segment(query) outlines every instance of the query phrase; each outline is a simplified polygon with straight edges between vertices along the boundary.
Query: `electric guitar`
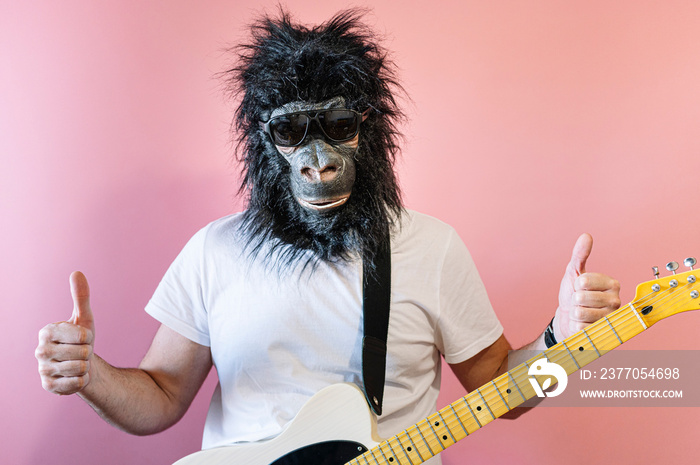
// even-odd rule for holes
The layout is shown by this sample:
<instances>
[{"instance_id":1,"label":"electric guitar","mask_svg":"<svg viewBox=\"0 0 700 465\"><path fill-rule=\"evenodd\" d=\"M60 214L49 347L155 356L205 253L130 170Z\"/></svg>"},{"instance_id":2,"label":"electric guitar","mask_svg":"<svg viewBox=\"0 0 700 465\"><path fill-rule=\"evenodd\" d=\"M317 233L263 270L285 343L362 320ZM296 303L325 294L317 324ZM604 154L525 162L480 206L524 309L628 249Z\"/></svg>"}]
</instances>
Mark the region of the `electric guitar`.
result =
<instances>
[{"instance_id":1,"label":"electric guitar","mask_svg":"<svg viewBox=\"0 0 700 465\"><path fill-rule=\"evenodd\" d=\"M532 375L531 366L543 358L562 367L568 376L647 329L660 320L678 313L700 309L700 285L697 281L699 270L693 271L694 259L685 259L691 271L675 274L678 264L672 261L667 267L674 275L659 279L655 268L657 279L638 285L633 301L561 342L537 355L387 440L381 440L377 435L375 415L369 410L361 390L352 384L333 385L320 391L305 404L290 425L277 437L267 441L202 450L177 461L175 465L379 465L417 465L429 459L537 394L547 387L551 378L541 379Z\"/></svg>"}]
</instances>

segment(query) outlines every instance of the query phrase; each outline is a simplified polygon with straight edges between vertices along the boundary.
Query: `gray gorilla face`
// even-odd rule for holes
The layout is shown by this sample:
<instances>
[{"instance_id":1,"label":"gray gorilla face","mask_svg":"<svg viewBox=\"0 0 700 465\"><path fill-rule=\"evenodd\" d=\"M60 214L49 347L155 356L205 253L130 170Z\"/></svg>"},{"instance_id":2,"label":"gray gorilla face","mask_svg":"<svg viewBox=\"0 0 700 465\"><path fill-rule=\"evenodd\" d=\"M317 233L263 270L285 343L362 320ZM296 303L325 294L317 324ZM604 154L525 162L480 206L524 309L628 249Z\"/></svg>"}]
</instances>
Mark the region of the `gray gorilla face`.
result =
<instances>
[{"instance_id":1,"label":"gray gorilla face","mask_svg":"<svg viewBox=\"0 0 700 465\"><path fill-rule=\"evenodd\" d=\"M355 163L354 156L358 150L359 134L352 139L341 143L333 142L326 139L316 122L312 122L305 139L301 145L296 147L288 147L276 146L278 151L290 165L290 176L292 192L298 203L309 211L319 213L331 212L346 203L350 197L355 180ZM345 102L341 96L316 104L304 102L292 102L276 109L271 114L270 118L297 111L321 110L332 108L344 108Z\"/></svg>"}]
</instances>

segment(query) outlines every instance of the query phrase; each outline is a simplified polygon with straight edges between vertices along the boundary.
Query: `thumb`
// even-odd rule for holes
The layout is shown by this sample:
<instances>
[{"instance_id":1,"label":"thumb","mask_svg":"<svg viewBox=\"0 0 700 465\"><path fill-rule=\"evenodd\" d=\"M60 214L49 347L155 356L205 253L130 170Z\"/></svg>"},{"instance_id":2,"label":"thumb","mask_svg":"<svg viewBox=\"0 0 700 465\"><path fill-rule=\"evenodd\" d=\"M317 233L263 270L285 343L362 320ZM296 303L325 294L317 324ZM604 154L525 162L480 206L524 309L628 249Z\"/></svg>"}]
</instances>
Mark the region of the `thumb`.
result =
<instances>
[{"instance_id":1,"label":"thumb","mask_svg":"<svg viewBox=\"0 0 700 465\"><path fill-rule=\"evenodd\" d=\"M74 324L84 327L94 331L94 321L90 303L90 292L87 280L83 273L76 271L71 274L70 279L70 285L71 293L74 305L72 317L69 321Z\"/></svg>"},{"instance_id":2,"label":"thumb","mask_svg":"<svg viewBox=\"0 0 700 465\"><path fill-rule=\"evenodd\" d=\"M571 259L569 266L578 275L584 274L587 260L591 253L593 244L593 239L591 235L587 233L583 233L577 240L574 246Z\"/></svg>"}]
</instances>

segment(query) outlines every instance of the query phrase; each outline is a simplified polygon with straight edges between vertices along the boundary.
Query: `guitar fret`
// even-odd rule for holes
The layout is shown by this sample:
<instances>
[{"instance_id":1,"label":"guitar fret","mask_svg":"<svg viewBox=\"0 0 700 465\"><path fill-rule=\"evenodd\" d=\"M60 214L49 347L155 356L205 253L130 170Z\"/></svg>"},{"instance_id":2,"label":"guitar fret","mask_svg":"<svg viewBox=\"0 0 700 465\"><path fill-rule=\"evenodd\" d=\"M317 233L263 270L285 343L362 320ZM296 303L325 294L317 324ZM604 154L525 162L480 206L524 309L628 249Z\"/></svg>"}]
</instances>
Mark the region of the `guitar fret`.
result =
<instances>
[{"instance_id":1,"label":"guitar fret","mask_svg":"<svg viewBox=\"0 0 700 465\"><path fill-rule=\"evenodd\" d=\"M624 344L622 340L613 326L609 320L607 316L605 316L604 319L608 324L612 330L618 340L620 344Z\"/></svg>"},{"instance_id":2,"label":"guitar fret","mask_svg":"<svg viewBox=\"0 0 700 465\"><path fill-rule=\"evenodd\" d=\"M637 318L641 324L645 331L648 328L644 321L641 317L639 313L635 307L632 303L629 303L628 306L632 309L634 314Z\"/></svg>"},{"instance_id":3,"label":"guitar fret","mask_svg":"<svg viewBox=\"0 0 700 465\"><path fill-rule=\"evenodd\" d=\"M421 427L432 454L436 455L446 448L445 447L440 440L439 436L436 430L433 426L433 424L436 420L435 417L435 413L423 420L424 423ZM433 437L437 440L437 442L441 449L433 448L434 444Z\"/></svg>"},{"instance_id":4,"label":"guitar fret","mask_svg":"<svg viewBox=\"0 0 700 465\"><path fill-rule=\"evenodd\" d=\"M465 437L469 435L469 433L465 427L463 423L457 414L451 403L449 406L449 407L457 419L458 422L461 427L465 433Z\"/></svg>"},{"instance_id":5,"label":"guitar fret","mask_svg":"<svg viewBox=\"0 0 700 465\"><path fill-rule=\"evenodd\" d=\"M405 430L406 434L412 446L416 453L419 457L421 462L423 462L426 460L420 452L419 448L417 447L412 438L408 432L408 430Z\"/></svg>"},{"instance_id":6,"label":"guitar fret","mask_svg":"<svg viewBox=\"0 0 700 465\"><path fill-rule=\"evenodd\" d=\"M371 449L364 454L362 456L367 464L367 465L371 465L367 457L367 454L370 454L372 457L374 461L374 462L378 464L375 457L374 458L374 454Z\"/></svg>"},{"instance_id":7,"label":"guitar fret","mask_svg":"<svg viewBox=\"0 0 700 465\"><path fill-rule=\"evenodd\" d=\"M413 461L408 453L405 448L402 442L399 438L397 434L395 437L404 454L410 463L411 465L415 465Z\"/></svg>"},{"instance_id":8,"label":"guitar fret","mask_svg":"<svg viewBox=\"0 0 700 465\"><path fill-rule=\"evenodd\" d=\"M549 360L563 367L568 375L572 374L580 368L577 362L573 357L567 346L563 342L558 344L556 349L552 348L547 351Z\"/></svg>"},{"instance_id":9,"label":"guitar fret","mask_svg":"<svg viewBox=\"0 0 700 465\"><path fill-rule=\"evenodd\" d=\"M599 358L601 355L597 348L586 331L585 327L582 331L594 349Z\"/></svg>"},{"instance_id":10,"label":"guitar fret","mask_svg":"<svg viewBox=\"0 0 700 465\"><path fill-rule=\"evenodd\" d=\"M529 361L526 361L522 363L528 368L527 372L529 373L529 370L531 366L528 362ZM534 379L537 383L539 385L541 390L541 386L537 378L535 377L532 378L528 378L530 379Z\"/></svg>"},{"instance_id":11,"label":"guitar fret","mask_svg":"<svg viewBox=\"0 0 700 465\"><path fill-rule=\"evenodd\" d=\"M494 421L496 419L496 415L494 415L490 408L488 403L482 394L480 389L475 389L476 392L484 403L485 407L486 405L486 410L488 410L489 414ZM480 411L478 406L476 407L477 411ZM485 423L489 423L488 421Z\"/></svg>"},{"instance_id":12,"label":"guitar fret","mask_svg":"<svg viewBox=\"0 0 700 465\"><path fill-rule=\"evenodd\" d=\"M435 453L430 446L420 428L417 423L416 428L418 431L418 433L425 444L431 457L435 455Z\"/></svg>"},{"instance_id":13,"label":"guitar fret","mask_svg":"<svg viewBox=\"0 0 700 465\"><path fill-rule=\"evenodd\" d=\"M445 447L440 439L440 438L430 422L428 422L428 424L433 434L437 440L439 445L441 446L444 451L445 449Z\"/></svg>"},{"instance_id":14,"label":"guitar fret","mask_svg":"<svg viewBox=\"0 0 700 465\"><path fill-rule=\"evenodd\" d=\"M379 449L379 450L381 454L383 459L384 459L385 463L389 463L389 461L386 456L380 445L380 446L376 448Z\"/></svg>"},{"instance_id":15,"label":"guitar fret","mask_svg":"<svg viewBox=\"0 0 700 465\"><path fill-rule=\"evenodd\" d=\"M454 407L454 410L463 428L467 431L467 435L471 434L476 431L480 428L480 426L474 417L469 415L468 409L461 405L460 401L467 403L464 397L454 402L451 406Z\"/></svg>"},{"instance_id":16,"label":"guitar fret","mask_svg":"<svg viewBox=\"0 0 700 465\"><path fill-rule=\"evenodd\" d=\"M587 337L583 332L580 332L568 339L571 346L573 348L572 353L576 359L578 365L582 367L599 358L599 356L596 352L595 348Z\"/></svg>"},{"instance_id":17,"label":"guitar fret","mask_svg":"<svg viewBox=\"0 0 700 465\"><path fill-rule=\"evenodd\" d=\"M510 370L509 372L508 370L507 374L510 379L516 388L524 403L527 400L520 389L519 385L518 384L511 374Z\"/></svg>"},{"instance_id":18,"label":"guitar fret","mask_svg":"<svg viewBox=\"0 0 700 465\"><path fill-rule=\"evenodd\" d=\"M419 444L424 444L419 447L425 448L421 453L421 457L426 453L428 458L434 456L437 452L433 450L430 444L429 440L426 436L428 431L425 427L426 420L425 419L415 425L416 430L420 439Z\"/></svg>"},{"instance_id":19,"label":"guitar fret","mask_svg":"<svg viewBox=\"0 0 700 465\"><path fill-rule=\"evenodd\" d=\"M637 325L629 315L635 315L635 316L639 322L639 316L633 308L631 308L622 313L608 315L609 319L620 335L624 342L639 334L646 329Z\"/></svg>"},{"instance_id":20,"label":"guitar fret","mask_svg":"<svg viewBox=\"0 0 700 465\"><path fill-rule=\"evenodd\" d=\"M471 407L466 399L466 397L463 397L462 399L466 405L472 416L476 422L479 428L483 427L481 423L474 413Z\"/></svg>"},{"instance_id":21,"label":"guitar fret","mask_svg":"<svg viewBox=\"0 0 700 465\"><path fill-rule=\"evenodd\" d=\"M391 440L385 442L387 443L387 444L391 452L397 463L400 463L401 461L396 454L396 452L391 444ZM396 438L395 436L392 440L395 440Z\"/></svg>"},{"instance_id":22,"label":"guitar fret","mask_svg":"<svg viewBox=\"0 0 700 465\"><path fill-rule=\"evenodd\" d=\"M459 441L468 435L468 432L462 422L457 413L451 405L449 404L437 412L453 440L453 443ZM461 427L461 430L456 427L455 422Z\"/></svg>"},{"instance_id":23,"label":"guitar fret","mask_svg":"<svg viewBox=\"0 0 700 465\"><path fill-rule=\"evenodd\" d=\"M531 377L528 376L529 381L534 380L540 388L541 391L544 391L540 382L536 374L535 376ZM523 363L528 367L528 373L531 366L527 361ZM532 361L540 360L535 357L532 358L537 359ZM533 392L535 392L535 396L537 394L534 390L534 388L533 387Z\"/></svg>"},{"instance_id":24,"label":"guitar fret","mask_svg":"<svg viewBox=\"0 0 700 465\"><path fill-rule=\"evenodd\" d=\"M441 413L438 411L437 413L440 418L441 422L445 429L448 433L452 439L453 444L454 443L458 442L457 441L453 435L447 423L444 419ZM445 440L447 439L442 439Z\"/></svg>"},{"instance_id":25,"label":"guitar fret","mask_svg":"<svg viewBox=\"0 0 700 465\"><path fill-rule=\"evenodd\" d=\"M469 409L460 404L460 401L462 401L466 404L466 398L460 398L452 404L454 406L455 410L468 434L472 434L476 431L481 427L476 418L472 415Z\"/></svg>"},{"instance_id":26,"label":"guitar fret","mask_svg":"<svg viewBox=\"0 0 700 465\"><path fill-rule=\"evenodd\" d=\"M481 390L480 389L476 389L477 392L481 398L484 403L484 404L492 417L495 421L496 418L481 392Z\"/></svg>"},{"instance_id":27,"label":"guitar fret","mask_svg":"<svg viewBox=\"0 0 700 465\"><path fill-rule=\"evenodd\" d=\"M510 406L508 404L498 388L493 379L491 382L499 396L506 407L509 411L511 410Z\"/></svg>"},{"instance_id":28,"label":"guitar fret","mask_svg":"<svg viewBox=\"0 0 700 465\"><path fill-rule=\"evenodd\" d=\"M408 430L405 430L397 435L402 448L403 449L412 465L415 465L415 463L422 463L424 460L413 441L408 432ZM403 434L409 440L407 441L399 437ZM411 453L415 456L416 462L411 458ZM404 448L404 442L406 442L406 446Z\"/></svg>"},{"instance_id":29,"label":"guitar fret","mask_svg":"<svg viewBox=\"0 0 700 465\"><path fill-rule=\"evenodd\" d=\"M538 395L534 388L530 382L529 369L529 364L525 362L511 370L513 373L516 380L520 380L519 384L525 398L529 399ZM517 370L520 373L516 373ZM534 359L530 361L534 361Z\"/></svg>"},{"instance_id":30,"label":"guitar fret","mask_svg":"<svg viewBox=\"0 0 700 465\"><path fill-rule=\"evenodd\" d=\"M506 409L504 412L497 412L497 416L501 416L519 405L526 400L517 383L515 389L518 389L517 396L514 392L512 385L515 380L508 371L493 380L492 382L500 396Z\"/></svg>"},{"instance_id":31,"label":"guitar fret","mask_svg":"<svg viewBox=\"0 0 700 465\"><path fill-rule=\"evenodd\" d=\"M576 363L572 364L570 363L571 361L565 352L560 348L559 344L563 344L564 343L559 343L556 348L551 348L546 351L543 354L546 360L557 364L564 368L568 376L579 368Z\"/></svg>"},{"instance_id":32,"label":"guitar fret","mask_svg":"<svg viewBox=\"0 0 700 465\"><path fill-rule=\"evenodd\" d=\"M597 349L601 356L613 349L617 347L621 344L619 336L616 333L610 326L612 326L609 320L602 318L595 323L589 326L586 330L587 334L595 341Z\"/></svg>"},{"instance_id":33,"label":"guitar fret","mask_svg":"<svg viewBox=\"0 0 700 465\"><path fill-rule=\"evenodd\" d=\"M394 458L390 457L389 450L385 450L385 449L388 445L386 441L381 443L374 449L378 449L380 454L381 454L382 464L388 464L392 462Z\"/></svg>"},{"instance_id":34,"label":"guitar fret","mask_svg":"<svg viewBox=\"0 0 700 465\"><path fill-rule=\"evenodd\" d=\"M576 366L577 370L581 368L576 359L570 350L565 341L562 341L562 343L566 350L568 354L571 358Z\"/></svg>"},{"instance_id":35,"label":"guitar fret","mask_svg":"<svg viewBox=\"0 0 700 465\"><path fill-rule=\"evenodd\" d=\"M392 463L396 462L397 464L401 463L393 448L391 444L391 440L387 440L377 446L379 448L386 463Z\"/></svg>"},{"instance_id":36,"label":"guitar fret","mask_svg":"<svg viewBox=\"0 0 700 465\"><path fill-rule=\"evenodd\" d=\"M370 453L373 460L375 464L379 465L380 463L375 454L374 451L376 448L374 449L370 449L368 452ZM380 451L381 453L381 448ZM369 461L368 462L369 464Z\"/></svg>"},{"instance_id":37,"label":"guitar fret","mask_svg":"<svg viewBox=\"0 0 700 465\"><path fill-rule=\"evenodd\" d=\"M386 444L389 449L389 451L396 462L397 463L401 463L401 461L396 453L396 452L392 446L391 445L391 441L386 441ZM389 460L390 463L392 461L390 457Z\"/></svg>"}]
</instances>

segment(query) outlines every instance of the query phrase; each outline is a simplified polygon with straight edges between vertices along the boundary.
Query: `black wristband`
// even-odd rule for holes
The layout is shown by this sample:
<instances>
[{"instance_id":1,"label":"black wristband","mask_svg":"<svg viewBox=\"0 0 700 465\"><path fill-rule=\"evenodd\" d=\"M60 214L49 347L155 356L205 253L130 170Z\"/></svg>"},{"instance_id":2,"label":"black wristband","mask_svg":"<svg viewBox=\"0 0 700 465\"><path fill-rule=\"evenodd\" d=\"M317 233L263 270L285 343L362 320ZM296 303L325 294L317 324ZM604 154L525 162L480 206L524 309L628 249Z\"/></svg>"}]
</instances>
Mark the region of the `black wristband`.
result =
<instances>
[{"instance_id":1,"label":"black wristband","mask_svg":"<svg viewBox=\"0 0 700 465\"><path fill-rule=\"evenodd\" d=\"M554 330L553 326L554 318L552 318L552 319L547 327L544 332L544 341L547 348L551 348L553 346L557 344L556 338L555 338L554 334Z\"/></svg>"}]
</instances>

